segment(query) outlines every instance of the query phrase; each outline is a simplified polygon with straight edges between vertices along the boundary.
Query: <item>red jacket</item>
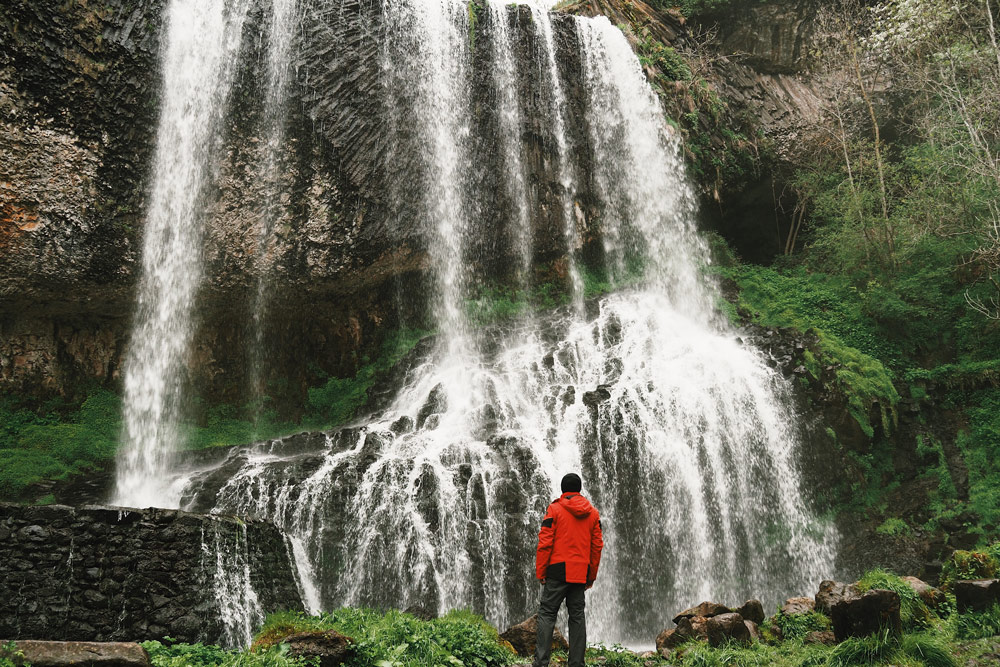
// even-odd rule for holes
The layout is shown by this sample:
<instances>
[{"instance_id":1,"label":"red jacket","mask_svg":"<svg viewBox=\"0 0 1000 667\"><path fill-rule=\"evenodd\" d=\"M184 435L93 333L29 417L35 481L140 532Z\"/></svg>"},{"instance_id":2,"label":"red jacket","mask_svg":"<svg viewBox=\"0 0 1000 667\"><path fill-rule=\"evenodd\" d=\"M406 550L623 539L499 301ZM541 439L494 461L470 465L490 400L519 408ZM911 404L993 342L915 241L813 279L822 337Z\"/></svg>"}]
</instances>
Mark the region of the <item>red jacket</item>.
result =
<instances>
[{"instance_id":1,"label":"red jacket","mask_svg":"<svg viewBox=\"0 0 1000 667\"><path fill-rule=\"evenodd\" d=\"M603 539L599 513L581 494L565 493L550 505L541 525L536 556L536 575L538 579L550 578L571 583L582 583L591 584L596 580L603 546Z\"/></svg>"}]
</instances>

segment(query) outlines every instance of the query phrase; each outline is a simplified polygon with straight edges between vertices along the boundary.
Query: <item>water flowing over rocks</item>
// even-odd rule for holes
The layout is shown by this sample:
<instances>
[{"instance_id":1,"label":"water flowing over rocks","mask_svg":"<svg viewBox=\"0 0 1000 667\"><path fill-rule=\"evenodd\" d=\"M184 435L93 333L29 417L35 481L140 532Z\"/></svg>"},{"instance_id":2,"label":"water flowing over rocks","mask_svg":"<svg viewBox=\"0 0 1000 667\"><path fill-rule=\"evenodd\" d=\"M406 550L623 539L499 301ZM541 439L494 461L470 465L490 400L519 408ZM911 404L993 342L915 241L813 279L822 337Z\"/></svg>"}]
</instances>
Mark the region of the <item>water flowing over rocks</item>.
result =
<instances>
[{"instance_id":1,"label":"water flowing over rocks","mask_svg":"<svg viewBox=\"0 0 1000 667\"><path fill-rule=\"evenodd\" d=\"M284 537L269 523L216 516L210 517L169 510L129 510L111 507L85 507L0 505L0 637L81 641L115 641L173 637L179 641L219 643L228 646L245 646L267 611L303 608Z\"/></svg>"}]
</instances>

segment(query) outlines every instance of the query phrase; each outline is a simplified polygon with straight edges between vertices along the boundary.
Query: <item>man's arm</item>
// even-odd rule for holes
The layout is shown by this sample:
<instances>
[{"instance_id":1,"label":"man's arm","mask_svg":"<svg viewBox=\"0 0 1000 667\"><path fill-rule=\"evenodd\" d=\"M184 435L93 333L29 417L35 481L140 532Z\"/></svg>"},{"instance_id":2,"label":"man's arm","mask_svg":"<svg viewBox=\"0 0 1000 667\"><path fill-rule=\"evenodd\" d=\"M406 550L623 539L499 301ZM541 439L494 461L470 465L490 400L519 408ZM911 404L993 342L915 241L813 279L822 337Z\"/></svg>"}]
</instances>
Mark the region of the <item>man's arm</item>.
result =
<instances>
[{"instance_id":1,"label":"man's arm","mask_svg":"<svg viewBox=\"0 0 1000 667\"><path fill-rule=\"evenodd\" d=\"M542 522L538 537L538 544L536 552L536 578L539 580L544 580L546 575L546 571L551 555L553 547L555 531L554 518L550 506Z\"/></svg>"},{"instance_id":2,"label":"man's arm","mask_svg":"<svg viewBox=\"0 0 1000 667\"><path fill-rule=\"evenodd\" d=\"M591 542L590 559L588 571L588 580L587 584L588 588L592 586L597 577L601 558L601 553L604 545L602 529L600 519L598 519L594 524L591 531Z\"/></svg>"}]
</instances>

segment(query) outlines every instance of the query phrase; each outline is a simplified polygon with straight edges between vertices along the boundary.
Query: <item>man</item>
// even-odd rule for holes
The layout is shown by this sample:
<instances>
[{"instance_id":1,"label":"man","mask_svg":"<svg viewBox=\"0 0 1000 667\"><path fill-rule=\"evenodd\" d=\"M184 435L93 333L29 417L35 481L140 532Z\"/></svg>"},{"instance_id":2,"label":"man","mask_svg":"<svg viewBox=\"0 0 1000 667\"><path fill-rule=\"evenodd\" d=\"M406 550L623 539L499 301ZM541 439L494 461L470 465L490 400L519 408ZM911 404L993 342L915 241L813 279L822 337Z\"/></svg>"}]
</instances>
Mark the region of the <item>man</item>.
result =
<instances>
[{"instance_id":1,"label":"man","mask_svg":"<svg viewBox=\"0 0 1000 667\"><path fill-rule=\"evenodd\" d=\"M603 545L603 539L599 513L580 493L582 486L581 477L571 472L561 480L562 496L551 503L541 525L536 556L536 577L543 585L538 616L536 650L533 667L547 667L549 663L554 626L559 607L565 598L569 617L569 667L583 667L586 645L585 590L591 588L597 576Z\"/></svg>"}]
</instances>

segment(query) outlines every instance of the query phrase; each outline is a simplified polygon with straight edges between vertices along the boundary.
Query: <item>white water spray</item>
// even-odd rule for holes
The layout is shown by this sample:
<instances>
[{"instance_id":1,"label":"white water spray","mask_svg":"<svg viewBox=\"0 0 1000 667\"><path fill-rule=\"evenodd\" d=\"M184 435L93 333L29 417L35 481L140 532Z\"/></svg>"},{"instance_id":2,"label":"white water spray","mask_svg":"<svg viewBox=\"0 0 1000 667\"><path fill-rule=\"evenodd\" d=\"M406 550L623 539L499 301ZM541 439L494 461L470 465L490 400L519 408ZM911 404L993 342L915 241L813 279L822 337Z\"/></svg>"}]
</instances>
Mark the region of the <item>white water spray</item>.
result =
<instances>
[{"instance_id":1,"label":"white water spray","mask_svg":"<svg viewBox=\"0 0 1000 667\"><path fill-rule=\"evenodd\" d=\"M145 229L135 322L125 363L123 445L119 453L115 504L134 506L169 506L177 502L167 497L164 481L181 436L178 429L183 385L193 329L194 304L202 274L203 191L210 172L210 160L239 49L247 1L173 0L166 11L167 37L163 60L163 89L151 197Z\"/></svg>"}]
</instances>

